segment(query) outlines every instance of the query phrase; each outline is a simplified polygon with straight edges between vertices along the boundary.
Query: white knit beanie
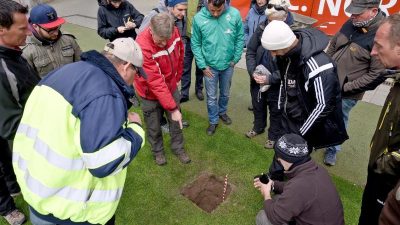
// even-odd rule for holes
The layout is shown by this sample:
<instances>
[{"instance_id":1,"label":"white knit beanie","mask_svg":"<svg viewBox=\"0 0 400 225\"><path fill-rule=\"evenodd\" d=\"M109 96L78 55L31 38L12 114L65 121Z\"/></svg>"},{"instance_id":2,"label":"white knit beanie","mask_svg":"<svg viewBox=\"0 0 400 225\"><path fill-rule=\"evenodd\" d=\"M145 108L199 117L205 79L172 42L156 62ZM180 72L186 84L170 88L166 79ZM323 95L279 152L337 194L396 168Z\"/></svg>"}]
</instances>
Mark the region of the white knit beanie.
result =
<instances>
[{"instance_id":1,"label":"white knit beanie","mask_svg":"<svg viewBox=\"0 0 400 225\"><path fill-rule=\"evenodd\" d=\"M284 49L289 47L295 42L296 38L295 34L293 32L290 28L286 23L282 21L274 20L269 23L266 27L262 35L261 42L263 47L268 50L277 50Z\"/></svg>"}]
</instances>

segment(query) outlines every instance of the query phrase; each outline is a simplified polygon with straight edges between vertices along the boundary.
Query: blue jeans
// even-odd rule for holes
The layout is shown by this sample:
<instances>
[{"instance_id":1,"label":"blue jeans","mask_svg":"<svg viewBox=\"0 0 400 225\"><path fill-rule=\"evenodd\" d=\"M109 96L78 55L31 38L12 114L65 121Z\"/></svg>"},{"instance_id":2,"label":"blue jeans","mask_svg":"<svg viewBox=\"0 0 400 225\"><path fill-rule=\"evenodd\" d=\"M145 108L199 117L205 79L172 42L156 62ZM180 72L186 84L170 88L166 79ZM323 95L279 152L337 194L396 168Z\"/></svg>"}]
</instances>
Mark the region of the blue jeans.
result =
<instances>
[{"instance_id":1,"label":"blue jeans","mask_svg":"<svg viewBox=\"0 0 400 225\"><path fill-rule=\"evenodd\" d=\"M210 124L218 124L219 119L219 115L226 114L228 104L230 91L231 83L232 78L234 69L231 66L226 69L222 71L214 69L210 67L213 77L204 76L206 93L207 95L207 105L209 121ZM218 86L219 88L219 97L218 94Z\"/></svg>"},{"instance_id":2,"label":"blue jeans","mask_svg":"<svg viewBox=\"0 0 400 225\"><path fill-rule=\"evenodd\" d=\"M29 207L30 215L30 220L33 225L56 225L55 223L49 222L42 219L37 216L33 213L32 212L30 208Z\"/></svg>"},{"instance_id":3,"label":"blue jeans","mask_svg":"<svg viewBox=\"0 0 400 225\"><path fill-rule=\"evenodd\" d=\"M343 120L345 125L346 131L348 127L348 124L349 114L352 108L357 104L358 100L352 99L342 99L342 106ZM339 145L335 145L337 146L332 146L327 148L326 151L330 152L335 153L335 154L341 150L341 146Z\"/></svg>"}]
</instances>

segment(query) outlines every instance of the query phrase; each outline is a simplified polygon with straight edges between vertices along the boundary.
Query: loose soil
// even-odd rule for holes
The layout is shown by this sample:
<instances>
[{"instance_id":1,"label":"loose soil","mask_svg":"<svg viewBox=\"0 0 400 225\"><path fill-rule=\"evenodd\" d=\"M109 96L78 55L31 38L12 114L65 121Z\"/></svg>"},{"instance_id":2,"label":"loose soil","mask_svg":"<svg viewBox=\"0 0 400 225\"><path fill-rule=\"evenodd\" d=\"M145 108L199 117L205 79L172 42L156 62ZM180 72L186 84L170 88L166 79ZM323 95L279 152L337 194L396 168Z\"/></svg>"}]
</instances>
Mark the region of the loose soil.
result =
<instances>
[{"instance_id":1,"label":"loose soil","mask_svg":"<svg viewBox=\"0 0 400 225\"><path fill-rule=\"evenodd\" d=\"M221 204L223 200L224 184L224 177L218 177L212 174L202 173L196 180L189 184L181 190L181 194L189 199L199 207L210 214L214 210ZM228 178L228 182L224 200L226 201L228 197L232 190L232 188L229 182L229 176Z\"/></svg>"}]
</instances>

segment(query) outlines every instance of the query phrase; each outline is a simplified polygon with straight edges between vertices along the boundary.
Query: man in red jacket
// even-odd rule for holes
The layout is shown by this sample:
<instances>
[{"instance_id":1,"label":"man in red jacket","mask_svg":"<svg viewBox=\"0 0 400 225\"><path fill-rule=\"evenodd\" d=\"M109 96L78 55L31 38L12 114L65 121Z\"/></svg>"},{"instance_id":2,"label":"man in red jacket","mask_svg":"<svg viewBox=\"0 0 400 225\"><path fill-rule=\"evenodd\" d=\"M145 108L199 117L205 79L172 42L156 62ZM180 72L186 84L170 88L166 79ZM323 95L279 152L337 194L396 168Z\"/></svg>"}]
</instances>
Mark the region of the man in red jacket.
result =
<instances>
[{"instance_id":1,"label":"man in red jacket","mask_svg":"<svg viewBox=\"0 0 400 225\"><path fill-rule=\"evenodd\" d=\"M191 161L184 150L184 143L182 131L182 116L179 107L180 94L177 85L181 78L183 69L184 47L177 28L174 25L174 19L167 13L159 13L152 18L150 22L150 26L143 31L136 39L137 43L141 46L144 58L143 61L143 68L140 72L140 75L135 77L134 84L139 96L142 98L142 108L147 129L148 139L157 165L162 165L166 164L166 160L164 152L162 133L160 123L161 114L163 108L165 110L170 124L171 148L180 161L185 164Z\"/></svg>"}]
</instances>

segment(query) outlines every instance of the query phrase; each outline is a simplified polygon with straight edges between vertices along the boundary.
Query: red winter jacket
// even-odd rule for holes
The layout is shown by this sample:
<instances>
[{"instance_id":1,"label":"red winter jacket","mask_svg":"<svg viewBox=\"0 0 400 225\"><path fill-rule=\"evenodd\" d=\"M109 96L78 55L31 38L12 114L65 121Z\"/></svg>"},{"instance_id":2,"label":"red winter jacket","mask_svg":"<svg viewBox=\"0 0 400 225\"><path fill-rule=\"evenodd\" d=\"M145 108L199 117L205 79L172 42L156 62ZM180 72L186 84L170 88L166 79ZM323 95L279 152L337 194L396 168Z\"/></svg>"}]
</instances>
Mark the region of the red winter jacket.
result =
<instances>
[{"instance_id":1,"label":"red winter jacket","mask_svg":"<svg viewBox=\"0 0 400 225\"><path fill-rule=\"evenodd\" d=\"M173 94L177 88L177 84L180 80L183 72L184 46L176 26L170 39L169 39L165 48L161 48L155 45L149 28L148 28L138 35L136 41L140 46L142 50L144 59L143 60L143 69L140 75L135 76L134 83L138 95L147 100L155 100L159 101L163 108L167 110L172 111L177 108L177 105L173 98Z\"/></svg>"}]
</instances>

